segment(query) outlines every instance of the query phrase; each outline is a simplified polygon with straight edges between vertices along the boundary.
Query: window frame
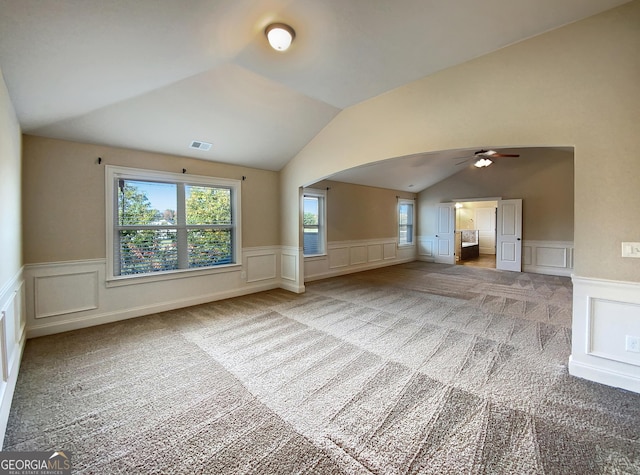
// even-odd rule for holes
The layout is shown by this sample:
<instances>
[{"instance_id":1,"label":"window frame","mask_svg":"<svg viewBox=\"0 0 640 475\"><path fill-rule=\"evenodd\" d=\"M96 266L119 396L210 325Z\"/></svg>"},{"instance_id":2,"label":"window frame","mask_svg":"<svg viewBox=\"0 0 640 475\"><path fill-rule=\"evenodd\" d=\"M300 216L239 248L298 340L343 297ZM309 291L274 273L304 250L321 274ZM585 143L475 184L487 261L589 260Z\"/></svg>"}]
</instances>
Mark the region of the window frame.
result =
<instances>
[{"instance_id":1,"label":"window frame","mask_svg":"<svg viewBox=\"0 0 640 475\"><path fill-rule=\"evenodd\" d=\"M327 228L326 223L327 195L326 190L315 189L311 188L304 188L301 198L301 211L302 219L301 224L303 257L308 258L326 256L327 254ZM322 248L320 252L312 254L306 254L304 248L304 201L305 197L314 197L319 199L318 204L318 232L320 239Z\"/></svg>"},{"instance_id":2,"label":"window frame","mask_svg":"<svg viewBox=\"0 0 640 475\"><path fill-rule=\"evenodd\" d=\"M105 169L106 235L106 282L108 287L138 283L143 283L227 272L236 271L242 266L241 231L241 181L239 180L144 169L107 165ZM115 247L118 242L116 235L119 228L117 216L118 202L118 183L121 179L175 184L184 186L189 185L227 188L231 189L232 231L232 263L211 266L188 268L128 275L114 275L115 265ZM198 225L185 225L186 229L193 227L197 229ZM177 229L181 224L169 227ZM184 206L180 202L177 207Z\"/></svg>"},{"instance_id":3,"label":"window frame","mask_svg":"<svg viewBox=\"0 0 640 475\"><path fill-rule=\"evenodd\" d=\"M397 243L398 247L411 247L415 246L415 217L416 213L415 206L415 200L411 199L398 198L397 209L397 222L398 238ZM400 221L400 210L402 205L411 205L411 222L406 225L402 225ZM411 232L411 241L403 241L401 237L401 226L410 226Z\"/></svg>"}]
</instances>

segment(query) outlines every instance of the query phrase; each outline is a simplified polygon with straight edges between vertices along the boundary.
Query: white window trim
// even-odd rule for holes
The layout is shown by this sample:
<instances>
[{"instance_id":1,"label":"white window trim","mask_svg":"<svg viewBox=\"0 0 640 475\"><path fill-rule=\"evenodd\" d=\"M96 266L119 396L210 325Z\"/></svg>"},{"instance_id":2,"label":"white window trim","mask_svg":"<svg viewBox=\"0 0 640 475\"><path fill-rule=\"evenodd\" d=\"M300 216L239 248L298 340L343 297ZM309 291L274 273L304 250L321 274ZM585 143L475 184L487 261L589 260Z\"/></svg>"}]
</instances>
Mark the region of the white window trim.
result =
<instances>
[{"instance_id":1,"label":"white window trim","mask_svg":"<svg viewBox=\"0 0 640 475\"><path fill-rule=\"evenodd\" d=\"M322 257L327 255L328 242L327 241L327 215L326 211L327 207L327 195L326 190L315 189L311 188L304 188L303 191L300 204L302 216L304 217L304 197L308 196L313 197L318 197L322 198L322 209L319 209L319 216L322 220L322 225L318 226L320 231L323 245L323 252L315 254L304 254L304 243L302 245L304 258ZM302 232L304 235L304 224L302 224Z\"/></svg>"},{"instance_id":2,"label":"white window trim","mask_svg":"<svg viewBox=\"0 0 640 475\"><path fill-rule=\"evenodd\" d=\"M111 287L191 277L235 271L242 267L241 226L241 181L207 176L175 173L107 165L105 169L106 225L106 281L107 287ZM234 263L204 268L182 269L146 274L118 276L114 276L114 243L115 209L117 197L115 184L117 179L126 179L148 181L165 181L173 183L182 183L232 187L232 208L234 212L234 231L233 235Z\"/></svg>"},{"instance_id":3,"label":"white window trim","mask_svg":"<svg viewBox=\"0 0 640 475\"><path fill-rule=\"evenodd\" d=\"M416 238L416 222L415 218L416 214L416 209L415 200L409 199L398 198L397 209L397 234L398 232L397 241L397 248L403 248L414 247ZM410 243L400 243L400 206L403 204L412 204L412 235L411 237L412 239Z\"/></svg>"}]
</instances>

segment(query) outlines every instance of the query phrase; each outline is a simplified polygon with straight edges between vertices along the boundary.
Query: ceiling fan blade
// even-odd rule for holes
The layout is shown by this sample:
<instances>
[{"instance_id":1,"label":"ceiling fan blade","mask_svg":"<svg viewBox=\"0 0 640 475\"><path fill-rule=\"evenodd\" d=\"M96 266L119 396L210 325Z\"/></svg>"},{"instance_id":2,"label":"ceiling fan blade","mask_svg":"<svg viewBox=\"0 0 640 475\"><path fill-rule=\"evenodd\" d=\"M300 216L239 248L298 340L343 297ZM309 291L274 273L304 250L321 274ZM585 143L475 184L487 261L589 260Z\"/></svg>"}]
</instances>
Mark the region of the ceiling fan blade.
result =
<instances>
[{"instance_id":1,"label":"ceiling fan blade","mask_svg":"<svg viewBox=\"0 0 640 475\"><path fill-rule=\"evenodd\" d=\"M493 154L492 157L520 157L520 155L518 154L505 154L495 153L497 154Z\"/></svg>"}]
</instances>

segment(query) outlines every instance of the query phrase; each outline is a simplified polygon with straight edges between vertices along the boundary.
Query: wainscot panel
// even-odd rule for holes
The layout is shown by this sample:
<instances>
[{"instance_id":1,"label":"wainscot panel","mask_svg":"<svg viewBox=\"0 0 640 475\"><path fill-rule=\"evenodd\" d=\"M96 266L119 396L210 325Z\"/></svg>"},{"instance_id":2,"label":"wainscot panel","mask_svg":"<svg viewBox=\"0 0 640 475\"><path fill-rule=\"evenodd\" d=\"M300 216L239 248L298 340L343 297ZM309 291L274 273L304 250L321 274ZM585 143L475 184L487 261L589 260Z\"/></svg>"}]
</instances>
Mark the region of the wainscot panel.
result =
<instances>
[{"instance_id":1,"label":"wainscot panel","mask_svg":"<svg viewBox=\"0 0 640 475\"><path fill-rule=\"evenodd\" d=\"M252 255L243 254L245 259L247 271L246 272L248 283L273 279L277 278L277 252L271 252L253 251L256 253Z\"/></svg>"},{"instance_id":2,"label":"wainscot panel","mask_svg":"<svg viewBox=\"0 0 640 475\"><path fill-rule=\"evenodd\" d=\"M367 251L368 255L367 258L368 262L375 262L383 260L383 246L380 244L371 244L367 246Z\"/></svg>"},{"instance_id":3,"label":"wainscot panel","mask_svg":"<svg viewBox=\"0 0 640 475\"><path fill-rule=\"evenodd\" d=\"M368 255L367 250L367 246L364 245L360 246L353 246L349 248L350 254L350 259L349 264L354 265L363 264L367 262Z\"/></svg>"},{"instance_id":4,"label":"wainscot panel","mask_svg":"<svg viewBox=\"0 0 640 475\"><path fill-rule=\"evenodd\" d=\"M349 247L342 245L338 247L333 247L332 248L330 244L328 251L329 261L329 268L332 269L349 266Z\"/></svg>"},{"instance_id":5,"label":"wainscot panel","mask_svg":"<svg viewBox=\"0 0 640 475\"><path fill-rule=\"evenodd\" d=\"M522 250L522 255L523 271L527 272L570 277L573 270L573 251L574 247L573 242L563 241L536 241L529 240L523 241Z\"/></svg>"},{"instance_id":6,"label":"wainscot panel","mask_svg":"<svg viewBox=\"0 0 640 475\"><path fill-rule=\"evenodd\" d=\"M572 350L569 365L570 374L597 382L640 393L640 354L626 349L627 336L640 338L640 283L608 281L573 276L573 305Z\"/></svg>"},{"instance_id":7,"label":"wainscot panel","mask_svg":"<svg viewBox=\"0 0 640 475\"><path fill-rule=\"evenodd\" d=\"M35 276L34 280L35 318L44 318L98 308L98 272L94 270L89 272L71 270L65 274Z\"/></svg>"}]
</instances>

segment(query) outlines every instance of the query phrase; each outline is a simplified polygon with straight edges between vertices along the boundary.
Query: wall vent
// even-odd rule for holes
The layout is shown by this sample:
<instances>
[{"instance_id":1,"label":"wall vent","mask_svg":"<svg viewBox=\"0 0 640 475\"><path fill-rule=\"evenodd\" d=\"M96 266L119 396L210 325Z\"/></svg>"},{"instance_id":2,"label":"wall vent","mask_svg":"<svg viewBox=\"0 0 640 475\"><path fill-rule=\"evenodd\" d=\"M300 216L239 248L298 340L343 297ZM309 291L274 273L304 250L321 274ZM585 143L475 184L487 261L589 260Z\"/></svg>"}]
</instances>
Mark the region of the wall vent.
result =
<instances>
[{"instance_id":1,"label":"wall vent","mask_svg":"<svg viewBox=\"0 0 640 475\"><path fill-rule=\"evenodd\" d=\"M205 151L211 150L212 144L207 142L199 141L195 140L191 142L190 147L190 148Z\"/></svg>"}]
</instances>

